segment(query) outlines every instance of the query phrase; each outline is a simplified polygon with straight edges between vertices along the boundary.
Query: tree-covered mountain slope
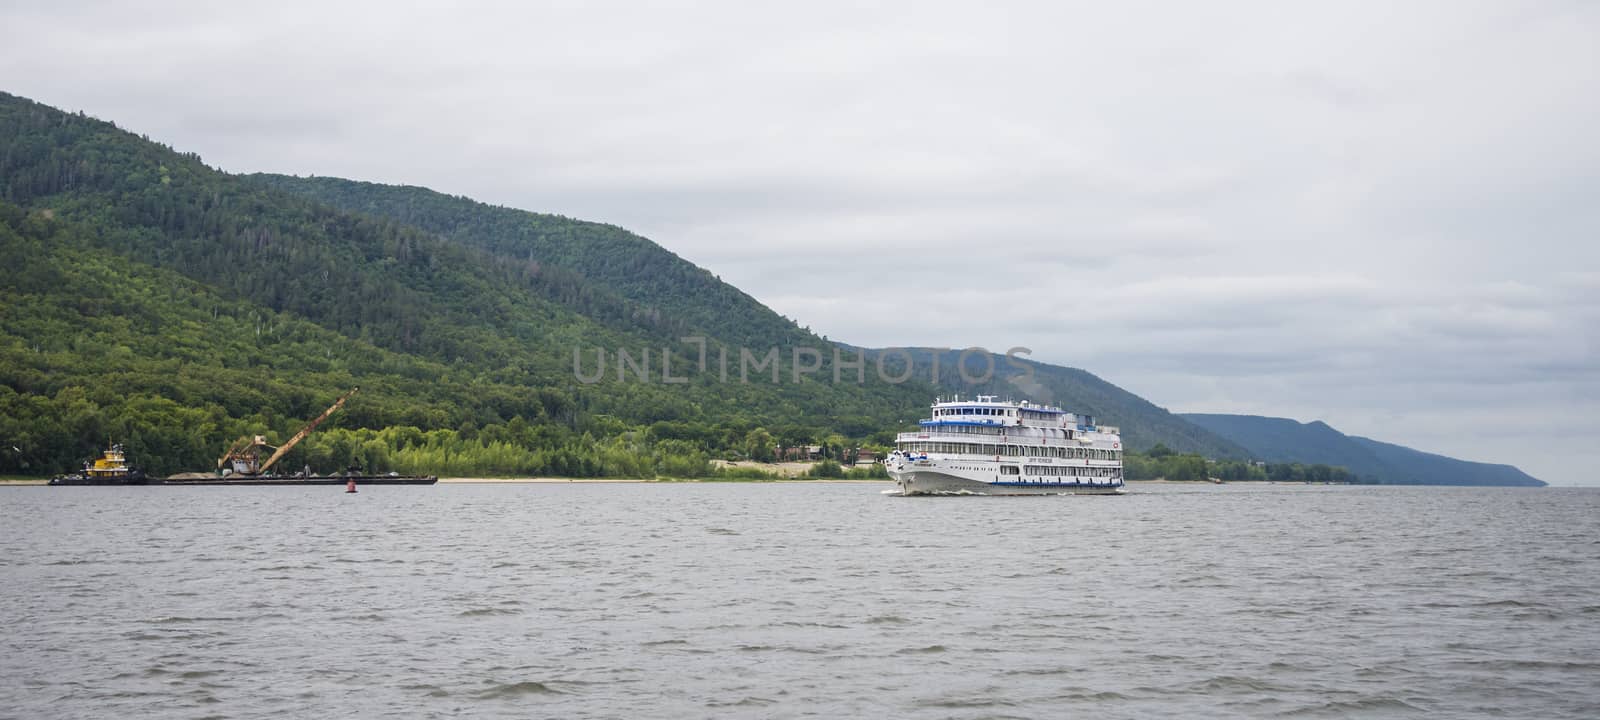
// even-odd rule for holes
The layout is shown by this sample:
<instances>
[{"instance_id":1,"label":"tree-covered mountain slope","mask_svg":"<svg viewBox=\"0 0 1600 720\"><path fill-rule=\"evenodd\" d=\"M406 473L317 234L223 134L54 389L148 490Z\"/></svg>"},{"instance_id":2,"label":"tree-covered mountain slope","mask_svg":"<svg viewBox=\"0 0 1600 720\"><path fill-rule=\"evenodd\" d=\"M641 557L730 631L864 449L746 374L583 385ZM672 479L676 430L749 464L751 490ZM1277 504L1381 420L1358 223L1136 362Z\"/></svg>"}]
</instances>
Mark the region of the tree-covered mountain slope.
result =
<instances>
[{"instance_id":1,"label":"tree-covered mountain slope","mask_svg":"<svg viewBox=\"0 0 1600 720\"><path fill-rule=\"evenodd\" d=\"M821 338L654 243L616 227L498 207L415 188L326 179L234 175L105 122L0 92L0 373L0 473L58 473L113 439L156 472L201 469L240 434L266 434L281 440L350 386L363 391L286 462L451 474L704 475L712 457L766 457L779 445L885 443L923 417L935 394L982 392L1057 404L1121 426L1132 450L1155 445L1220 457L1242 457L1246 449L1083 371L1027 362L1033 377L1018 381L1000 357L997 377L971 384L948 371L933 381L930 352L912 352L912 376L898 383L881 380L868 350L864 372L834 366L835 351L847 362L857 350ZM704 349L681 339L704 336Z\"/></svg>"},{"instance_id":2,"label":"tree-covered mountain slope","mask_svg":"<svg viewBox=\"0 0 1600 720\"><path fill-rule=\"evenodd\" d=\"M828 434L836 424L863 434L910 416L931 391L874 382L855 387L828 383L726 383L702 373L676 385L662 382L662 352L670 349L677 376L696 359L677 339L696 329L643 307L552 263L500 256L393 220L345 211L206 167L200 160L122 131L110 123L63 112L14 96L0 96L0 197L15 208L8 248L22 247L26 224L47 221L61 227L30 233L43 250L18 253L0 284L7 319L26 315L21 308L42 305L62 310L55 325L12 325L3 341L41 355L73 345L88 319L71 313L100 312L79 301L125 279L102 275L43 285L26 283L48 266L70 267L76 259L52 254L68 245L113 267L190 282L248 314L294 321L387 354L388 364L368 364L350 380L374 388L374 375L401 374L432 383L450 381L474 386L461 401L434 405L442 415L412 410L427 404L408 391L382 397L368 390L359 402L392 411L364 417L353 408L344 418L369 428L469 429L546 418L579 437L609 438L664 423L657 435L715 452L743 447L748 433L765 426L790 436ZM205 394L203 386L141 390L135 382L121 401L100 390L132 363L102 357L99 365L48 364L28 380L17 377L29 363L8 363L6 384L31 403L19 424L62 409L35 406L75 386L114 403ZM579 382L574 371L573 351L590 348L652 353L651 380ZM299 418L332 395L299 401L297 376L266 396L233 395L230 387L212 393L234 419L246 404L256 412ZM43 469L63 469L77 456L35 448L0 455L0 470ZM173 306L158 304L138 310L162 321L128 326L156 341L144 351L161 356ZM204 460L196 451L174 460L152 458L160 450L133 444L129 450L160 465L187 467ZM221 352L175 360L189 366L232 367L240 359ZM541 398L583 410L558 421ZM231 439L220 429L197 444L220 449ZM79 447L111 438L75 440ZM118 317L136 310L118 305Z\"/></svg>"},{"instance_id":3,"label":"tree-covered mountain slope","mask_svg":"<svg viewBox=\"0 0 1600 720\"><path fill-rule=\"evenodd\" d=\"M571 419L576 410L568 400L549 395L528 399L507 385L473 382L473 378L444 365L389 351L294 317L222 295L213 288L173 272L106 253L80 228L0 201L0 263L10 269L0 286L0 453L9 472L52 471L110 440L126 442L142 462L163 473L186 468L219 454L218 442L236 435L275 432L281 436L356 383L366 387L330 425L383 427L390 425L448 426L456 418L517 408L535 418Z\"/></svg>"},{"instance_id":4,"label":"tree-covered mountain slope","mask_svg":"<svg viewBox=\"0 0 1600 720\"><path fill-rule=\"evenodd\" d=\"M464 197L448 195L420 187L386 185L327 177L300 177L255 173L245 178L260 184L300 195L344 210L392 220L502 258L561 268L588 280L591 286L627 299L651 315L669 317L684 328L743 345L780 345L815 341L815 337L731 285L651 241L616 226L486 204Z\"/></svg>"},{"instance_id":5,"label":"tree-covered mountain slope","mask_svg":"<svg viewBox=\"0 0 1600 720\"><path fill-rule=\"evenodd\" d=\"M1318 463L1343 466L1365 479L1385 484L1512 486L1544 486L1543 482L1512 466L1465 461L1344 434L1322 422L1301 423L1291 419L1229 414L1182 414L1184 418L1244 446L1255 458L1275 462Z\"/></svg>"}]
</instances>

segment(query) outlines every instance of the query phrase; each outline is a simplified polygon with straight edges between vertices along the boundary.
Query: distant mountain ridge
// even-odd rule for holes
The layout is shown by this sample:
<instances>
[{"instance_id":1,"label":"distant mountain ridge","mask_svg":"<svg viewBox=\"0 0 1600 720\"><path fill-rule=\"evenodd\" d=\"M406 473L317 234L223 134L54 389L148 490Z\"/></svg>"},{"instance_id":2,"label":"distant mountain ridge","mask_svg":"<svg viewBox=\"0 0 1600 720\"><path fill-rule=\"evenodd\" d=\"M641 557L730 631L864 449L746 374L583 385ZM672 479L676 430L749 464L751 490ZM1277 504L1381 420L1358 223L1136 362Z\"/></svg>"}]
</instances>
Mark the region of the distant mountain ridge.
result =
<instances>
[{"instance_id":1,"label":"distant mountain ridge","mask_svg":"<svg viewBox=\"0 0 1600 720\"><path fill-rule=\"evenodd\" d=\"M1246 415L1184 413L1181 417L1241 445L1258 459L1273 462L1319 463L1344 466L1359 476L1381 484L1428 485L1516 486L1534 487L1547 484L1510 465L1466 461L1356 436L1348 436L1320 421L1302 423L1291 419Z\"/></svg>"},{"instance_id":2,"label":"distant mountain ridge","mask_svg":"<svg viewBox=\"0 0 1600 720\"><path fill-rule=\"evenodd\" d=\"M908 382L832 383L830 342L652 241L612 225L494 206L421 188L326 178L231 174L107 122L0 92L0 260L0 394L0 472L60 472L113 438L158 473L201 467L238 435L288 433L352 385L364 391L305 445L305 462L421 470L478 473L692 477L707 471L709 458L770 450L771 443L885 443L923 417L934 395L987 393L1056 404L1121 427L1131 451L1156 445L1225 459L1249 456L1249 446L1173 413L1083 370L1027 361L1034 380L1017 382L1000 356L998 377L973 385L957 379L955 350L938 357L947 370L935 384L923 366L935 359L930 350L912 353L919 372ZM720 382L703 373L681 384L662 383L664 356L680 373L694 361L683 336L704 336L709 347L817 348L823 355L819 372L805 382ZM657 382L624 382L614 363L601 383L575 378L574 349L650 350ZM1381 465L1405 468L1420 462L1404 453L1371 448Z\"/></svg>"}]
</instances>

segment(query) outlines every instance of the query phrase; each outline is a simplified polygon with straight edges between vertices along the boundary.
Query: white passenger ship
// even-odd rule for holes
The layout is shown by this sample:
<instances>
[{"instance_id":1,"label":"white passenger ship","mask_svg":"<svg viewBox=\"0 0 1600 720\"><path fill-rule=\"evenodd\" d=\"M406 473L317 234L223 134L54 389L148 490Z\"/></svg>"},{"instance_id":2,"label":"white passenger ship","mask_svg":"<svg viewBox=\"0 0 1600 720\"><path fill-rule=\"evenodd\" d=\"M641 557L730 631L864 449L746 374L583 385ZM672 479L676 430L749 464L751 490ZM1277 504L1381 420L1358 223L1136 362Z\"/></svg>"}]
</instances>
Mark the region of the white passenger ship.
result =
<instances>
[{"instance_id":1,"label":"white passenger ship","mask_svg":"<svg viewBox=\"0 0 1600 720\"><path fill-rule=\"evenodd\" d=\"M1124 492L1121 441L1118 427L1096 425L1093 417L1066 412L1059 408L1022 402L998 401L994 395L979 395L976 400L935 400L930 418L921 421L918 432L898 433L896 448L885 461L888 472L904 495L976 494L985 495L1118 494Z\"/></svg>"}]
</instances>

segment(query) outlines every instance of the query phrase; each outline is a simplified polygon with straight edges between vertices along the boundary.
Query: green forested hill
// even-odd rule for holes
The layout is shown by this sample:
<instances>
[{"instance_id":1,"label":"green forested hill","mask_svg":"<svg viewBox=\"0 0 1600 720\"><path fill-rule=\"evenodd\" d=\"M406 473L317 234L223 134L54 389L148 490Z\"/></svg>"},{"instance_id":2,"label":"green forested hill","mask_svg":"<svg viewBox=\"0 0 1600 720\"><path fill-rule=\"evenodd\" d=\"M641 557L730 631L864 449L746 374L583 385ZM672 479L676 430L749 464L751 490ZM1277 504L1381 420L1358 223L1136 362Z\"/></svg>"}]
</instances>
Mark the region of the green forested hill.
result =
<instances>
[{"instance_id":1,"label":"green forested hill","mask_svg":"<svg viewBox=\"0 0 1600 720\"><path fill-rule=\"evenodd\" d=\"M799 342L816 342L816 338L736 288L652 242L616 226L486 204L417 187L385 185L334 178L258 174L246 176L251 181L293 193L346 210L403 223L509 261L524 261L573 273L588 281L588 286L625 298L651 317L668 317L683 328L744 345L784 345Z\"/></svg>"},{"instance_id":2,"label":"green forested hill","mask_svg":"<svg viewBox=\"0 0 1600 720\"><path fill-rule=\"evenodd\" d=\"M1322 422L1301 423L1291 419L1227 414L1184 414L1185 418L1243 445L1257 458L1275 462L1317 463L1344 466L1365 480L1383 484L1540 486L1546 484L1512 466L1464 461L1344 434Z\"/></svg>"},{"instance_id":3,"label":"green forested hill","mask_svg":"<svg viewBox=\"0 0 1600 720\"><path fill-rule=\"evenodd\" d=\"M678 337L698 331L690 322L622 297L553 263L504 256L388 219L345 211L206 167L200 160L121 131L109 123L55 110L14 96L0 96L0 198L9 204L7 250L14 262L1 284L9 361L0 380L13 393L0 472L58 471L111 437L126 432L131 451L160 470L197 467L223 448L240 427L206 430L181 454L144 440L144 424L112 425L98 438L90 423L70 432L63 420L74 392L85 391L100 418L123 416L122 406L160 397L237 420L260 415L249 429L282 436L350 383L368 387L321 439L339 439L337 427L456 432L462 446L438 439L460 470L647 475L662 446L678 456L737 451L769 435L804 440L842 428L861 434L913 417L932 387L835 386L830 383L721 383L702 375L682 385L609 380L588 386L574 379L572 350L584 347L654 352L653 375L659 378L662 348L672 348L677 375L693 361ZM315 348L279 345L245 358L227 350L239 325L193 318L194 328L178 321L185 303L141 292L108 309L85 300L117 289L132 276L152 288L186 283L252 320L244 327L250 338L319 337ZM85 332L101 313L121 319L119 344L137 352L104 352ZM540 464L533 458L550 447L550 437L578 444L583 463ZM503 438L520 460L473 465L470 456ZM314 387L300 364L346 370L346 381ZM254 378L257 392L210 377L203 369L239 368L230 378ZM508 439L494 434L515 422L536 429ZM632 459L598 460L610 442ZM53 271L64 280L40 285L27 280ZM44 326L31 320L49 307L57 321ZM27 428L49 428L50 442L21 442L41 435ZM105 271L84 276L85 257ZM212 351L184 355L190 344Z\"/></svg>"},{"instance_id":4,"label":"green forested hill","mask_svg":"<svg viewBox=\"0 0 1600 720\"><path fill-rule=\"evenodd\" d=\"M157 473L205 468L237 436L260 433L281 440L351 386L363 388L347 407L284 462L330 469L345 464L445 474L705 475L712 457L766 456L774 445L882 443L915 422L935 393L982 391L1061 404L1121 426L1132 449L1159 442L1179 451L1238 457L1243 449L1082 371L1035 364L1035 383L967 386L947 373L937 387L923 371L901 384L881 382L870 368L863 383L832 383L833 345L649 241L611 226L490 206L425 190L336 180L233 175L99 120L0 93L0 356L0 473L58 473L113 439ZM762 370L739 383L740 348L779 352L779 383ZM618 378L616 350L649 355L650 382ZM601 382L581 382L574 373L573 352L582 349L590 372L596 348L611 356ZM795 383L790 362L798 348L818 349L818 372ZM706 336L709 370L696 373L699 352L682 337ZM715 368L718 351L731 351L730 379L724 382ZM664 352L682 383L662 382Z\"/></svg>"}]
</instances>

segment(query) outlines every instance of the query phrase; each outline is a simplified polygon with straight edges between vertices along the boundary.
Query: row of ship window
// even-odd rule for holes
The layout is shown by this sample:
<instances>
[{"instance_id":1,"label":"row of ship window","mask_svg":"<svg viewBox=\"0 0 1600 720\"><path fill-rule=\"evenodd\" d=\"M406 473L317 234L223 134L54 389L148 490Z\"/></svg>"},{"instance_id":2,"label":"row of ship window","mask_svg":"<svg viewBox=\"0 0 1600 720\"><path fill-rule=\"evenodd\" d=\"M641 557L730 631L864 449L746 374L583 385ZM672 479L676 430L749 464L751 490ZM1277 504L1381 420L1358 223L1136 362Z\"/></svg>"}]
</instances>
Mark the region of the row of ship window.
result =
<instances>
[{"instance_id":1,"label":"row of ship window","mask_svg":"<svg viewBox=\"0 0 1600 720\"><path fill-rule=\"evenodd\" d=\"M1121 468L1073 468L1050 466L1026 466L1027 474L1031 476L1038 476L1061 477L1074 481L1081 479L1095 479L1108 478L1114 480L1120 480L1122 476ZM1001 466L1001 475L1016 476L1021 474L1017 466Z\"/></svg>"},{"instance_id":2,"label":"row of ship window","mask_svg":"<svg viewBox=\"0 0 1600 720\"><path fill-rule=\"evenodd\" d=\"M935 409L932 413L936 416L971 415L988 416L1009 416L1014 414L1014 411L1001 408L948 408L944 409Z\"/></svg>"},{"instance_id":3,"label":"row of ship window","mask_svg":"<svg viewBox=\"0 0 1600 720\"><path fill-rule=\"evenodd\" d=\"M955 425L951 426L939 426L935 432L946 434L962 434L1001 435L1010 432L1020 434L1016 430L1007 428L1003 426L986 426L980 425L974 426ZM1031 430L1042 435L1047 438L1055 438L1072 439L1071 431L1057 428L1028 428Z\"/></svg>"},{"instance_id":4,"label":"row of ship window","mask_svg":"<svg viewBox=\"0 0 1600 720\"><path fill-rule=\"evenodd\" d=\"M931 452L936 453L1044 457L1071 459L1119 460L1122 453L1118 450L1076 447L1051 447L963 443L925 442L908 442L902 444L902 450L913 452Z\"/></svg>"},{"instance_id":5,"label":"row of ship window","mask_svg":"<svg viewBox=\"0 0 1600 720\"><path fill-rule=\"evenodd\" d=\"M1120 478L1122 473L1121 468L1095 468L1052 466L1038 466L1030 465L1025 467L1025 473L1029 475L1052 476L1069 476L1111 478Z\"/></svg>"},{"instance_id":6,"label":"row of ship window","mask_svg":"<svg viewBox=\"0 0 1600 720\"><path fill-rule=\"evenodd\" d=\"M991 435L999 435L1005 431L999 426L954 426L940 427L937 432L944 433L974 434Z\"/></svg>"}]
</instances>

